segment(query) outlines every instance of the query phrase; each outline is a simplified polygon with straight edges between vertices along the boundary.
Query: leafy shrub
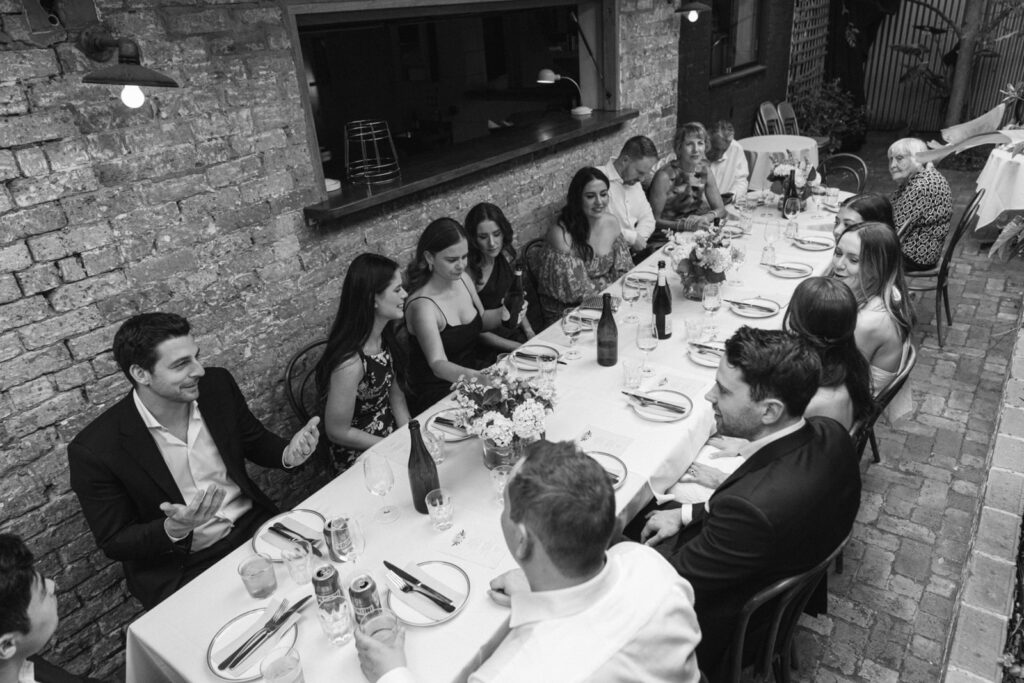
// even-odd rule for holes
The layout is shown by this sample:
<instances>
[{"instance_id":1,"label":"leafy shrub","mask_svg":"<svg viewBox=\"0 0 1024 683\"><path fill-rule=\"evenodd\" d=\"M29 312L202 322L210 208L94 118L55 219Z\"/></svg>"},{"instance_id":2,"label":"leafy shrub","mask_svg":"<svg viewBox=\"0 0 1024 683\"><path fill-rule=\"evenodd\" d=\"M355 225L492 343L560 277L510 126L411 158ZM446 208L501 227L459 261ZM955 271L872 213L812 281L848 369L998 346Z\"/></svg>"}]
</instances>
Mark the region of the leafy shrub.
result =
<instances>
[{"instance_id":1,"label":"leafy shrub","mask_svg":"<svg viewBox=\"0 0 1024 683\"><path fill-rule=\"evenodd\" d=\"M799 123L801 134L829 138L828 151L834 154L842 145L844 139L856 139L865 135L866 119L864 107L856 105L853 96L839 85L839 79L823 83L821 88L793 99L792 103Z\"/></svg>"}]
</instances>

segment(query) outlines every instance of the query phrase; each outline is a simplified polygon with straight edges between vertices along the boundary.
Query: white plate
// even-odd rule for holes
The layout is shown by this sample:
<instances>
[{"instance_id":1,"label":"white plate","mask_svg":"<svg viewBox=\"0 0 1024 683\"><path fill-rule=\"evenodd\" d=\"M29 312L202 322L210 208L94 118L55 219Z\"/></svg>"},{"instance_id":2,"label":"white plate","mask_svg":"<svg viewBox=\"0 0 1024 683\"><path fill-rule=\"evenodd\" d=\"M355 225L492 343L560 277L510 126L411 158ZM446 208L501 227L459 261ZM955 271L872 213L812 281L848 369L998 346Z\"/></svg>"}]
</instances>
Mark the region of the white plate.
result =
<instances>
[{"instance_id":1,"label":"white plate","mask_svg":"<svg viewBox=\"0 0 1024 683\"><path fill-rule=\"evenodd\" d=\"M427 428L431 433L449 443L464 441L475 436L460 429L446 426L440 426L435 423L437 416L443 416L454 420L459 413L460 408L449 408L437 412L430 416L425 423Z\"/></svg>"},{"instance_id":2,"label":"white plate","mask_svg":"<svg viewBox=\"0 0 1024 683\"><path fill-rule=\"evenodd\" d=\"M220 679L231 681L252 681L260 679L261 675L259 670L262 660L253 658L249 662L249 666L243 671L220 670L216 667L220 662L214 660L214 654L233 641L254 624L260 622L265 622L270 615L266 615L266 607L262 607L244 613L235 617L228 622L215 634L208 648L206 660L211 672ZM293 647L297 639L298 624L296 623L281 635L277 644Z\"/></svg>"},{"instance_id":3,"label":"white plate","mask_svg":"<svg viewBox=\"0 0 1024 683\"><path fill-rule=\"evenodd\" d=\"M691 399L684 393L669 389L654 389L641 393L645 396L688 407L687 413L676 413L653 406L642 406L637 402L630 399L629 404L640 417L648 420L662 422L675 422L686 418L692 413L693 405Z\"/></svg>"},{"instance_id":4,"label":"white plate","mask_svg":"<svg viewBox=\"0 0 1024 683\"><path fill-rule=\"evenodd\" d=\"M760 297L738 300L742 303L748 303L757 305L770 307L775 310L769 311L764 311L757 309L734 304L729 304L731 311L737 315L742 317L753 318L764 318L771 317L777 314L781 309L780 305L776 302L772 300Z\"/></svg>"},{"instance_id":5,"label":"white plate","mask_svg":"<svg viewBox=\"0 0 1024 683\"><path fill-rule=\"evenodd\" d=\"M723 228L723 234L728 237L734 239L744 238L745 234L742 227L733 225L724 225Z\"/></svg>"},{"instance_id":6,"label":"white plate","mask_svg":"<svg viewBox=\"0 0 1024 683\"><path fill-rule=\"evenodd\" d=\"M769 272L776 277L787 279L797 279L806 277L812 274L813 269L810 265L800 262L789 261L782 262L768 268ZM781 267L798 269L800 270L791 270L780 268Z\"/></svg>"},{"instance_id":7,"label":"white plate","mask_svg":"<svg viewBox=\"0 0 1024 683\"><path fill-rule=\"evenodd\" d=\"M835 248L835 242L829 237L823 235L818 237L809 237L803 236L792 240L794 246L800 249L808 251L823 251Z\"/></svg>"},{"instance_id":8,"label":"white plate","mask_svg":"<svg viewBox=\"0 0 1024 683\"><path fill-rule=\"evenodd\" d=\"M653 284L657 282L657 273L652 271L645 271L634 271L627 274L624 279L624 283L628 283L632 286L643 284ZM670 244L671 245L666 245L666 250L668 246L675 246Z\"/></svg>"},{"instance_id":9,"label":"white plate","mask_svg":"<svg viewBox=\"0 0 1024 683\"><path fill-rule=\"evenodd\" d=\"M539 362L533 359L520 357L520 354L524 354L537 356L542 355L553 355L557 358L561 358L561 352L555 347L548 344L537 342L528 342L527 344L511 352L512 360L516 367L522 370L536 371L539 367Z\"/></svg>"},{"instance_id":10,"label":"white plate","mask_svg":"<svg viewBox=\"0 0 1024 683\"><path fill-rule=\"evenodd\" d=\"M600 310L586 309L578 309L572 316L580 322L584 332L588 332L595 329L602 313Z\"/></svg>"},{"instance_id":11,"label":"white plate","mask_svg":"<svg viewBox=\"0 0 1024 683\"><path fill-rule=\"evenodd\" d=\"M286 526L289 519L294 519L312 530L321 529L320 535L312 537L322 541L322 530L326 520L322 514L313 510L305 509L294 509L275 516L263 523L251 540L251 546L254 552L267 554L273 562L281 562L281 549L266 540L265 535L269 533L268 529L273 523L284 522ZM321 544L320 549L326 555L326 549L325 544Z\"/></svg>"},{"instance_id":12,"label":"white plate","mask_svg":"<svg viewBox=\"0 0 1024 683\"><path fill-rule=\"evenodd\" d=\"M605 471L618 478L618 481L612 483L613 489L618 491L624 484L628 471L624 462L614 455L600 451L583 451L590 457L599 463Z\"/></svg>"},{"instance_id":13,"label":"white plate","mask_svg":"<svg viewBox=\"0 0 1024 683\"><path fill-rule=\"evenodd\" d=\"M393 611L401 622L413 626L432 626L446 622L453 618L460 613L467 603L470 590L470 580L465 571L455 564L445 561L433 560L416 563L424 572L454 590L461 592L465 596L460 604L455 605L455 610L439 619L433 619L424 615L399 599L392 600L392 590L390 586L384 598L386 606Z\"/></svg>"},{"instance_id":14,"label":"white plate","mask_svg":"<svg viewBox=\"0 0 1024 683\"><path fill-rule=\"evenodd\" d=\"M696 349L690 348L688 351L688 356L690 360L696 364L704 367L715 368L719 366L721 360L721 356L715 356L709 353L701 353Z\"/></svg>"}]
</instances>

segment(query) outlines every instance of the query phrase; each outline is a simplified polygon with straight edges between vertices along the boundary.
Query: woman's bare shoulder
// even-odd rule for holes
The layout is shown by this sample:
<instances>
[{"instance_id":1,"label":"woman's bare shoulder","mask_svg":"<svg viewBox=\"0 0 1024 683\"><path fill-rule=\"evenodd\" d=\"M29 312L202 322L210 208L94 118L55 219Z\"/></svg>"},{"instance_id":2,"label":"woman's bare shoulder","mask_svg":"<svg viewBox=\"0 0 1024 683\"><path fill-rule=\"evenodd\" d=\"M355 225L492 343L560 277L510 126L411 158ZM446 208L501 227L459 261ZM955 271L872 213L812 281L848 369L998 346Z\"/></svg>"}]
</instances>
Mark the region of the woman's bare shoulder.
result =
<instances>
[{"instance_id":1,"label":"woman's bare shoulder","mask_svg":"<svg viewBox=\"0 0 1024 683\"><path fill-rule=\"evenodd\" d=\"M572 245L572 239L566 230L559 224L555 224L549 228L545 236L545 240L546 244L556 251L563 252L570 252Z\"/></svg>"}]
</instances>

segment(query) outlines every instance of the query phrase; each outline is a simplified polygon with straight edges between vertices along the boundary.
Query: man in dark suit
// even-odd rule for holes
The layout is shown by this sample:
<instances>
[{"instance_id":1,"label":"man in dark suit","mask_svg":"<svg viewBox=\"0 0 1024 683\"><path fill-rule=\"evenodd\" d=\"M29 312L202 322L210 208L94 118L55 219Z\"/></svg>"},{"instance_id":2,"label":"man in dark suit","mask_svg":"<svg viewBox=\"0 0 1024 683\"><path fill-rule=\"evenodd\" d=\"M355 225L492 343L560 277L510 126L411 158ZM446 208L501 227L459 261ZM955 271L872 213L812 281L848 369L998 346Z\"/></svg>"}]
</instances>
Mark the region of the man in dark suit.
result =
<instances>
[{"instance_id":1,"label":"man in dark suit","mask_svg":"<svg viewBox=\"0 0 1024 683\"><path fill-rule=\"evenodd\" d=\"M829 418L803 418L804 409L817 390L820 367L817 354L800 339L788 333L742 327L726 344L726 353L718 369L714 386L708 394L720 434L748 440L738 453L747 460L718 487L706 505L650 511L640 537L658 549L695 588L697 614L703 637L698 649L698 662L711 681L720 680L738 612L755 593L780 579L807 571L825 559L848 536L859 506L861 485L858 463L849 435L839 423ZM819 607L824 608L824 584L818 597Z\"/></svg>"},{"instance_id":2,"label":"man in dark suit","mask_svg":"<svg viewBox=\"0 0 1024 683\"><path fill-rule=\"evenodd\" d=\"M130 318L116 333L113 346L115 359L133 386L133 390L79 433L68 447L71 483L98 544L109 558L122 561L129 590L149 609L251 537L261 523L277 512L273 502L251 481L245 466L246 459L265 467L292 468L304 462L314 450L319 436L314 417L288 442L268 431L251 413L237 384L224 368L204 368L198 359L199 350L185 318L169 313L147 313Z\"/></svg>"}]
</instances>

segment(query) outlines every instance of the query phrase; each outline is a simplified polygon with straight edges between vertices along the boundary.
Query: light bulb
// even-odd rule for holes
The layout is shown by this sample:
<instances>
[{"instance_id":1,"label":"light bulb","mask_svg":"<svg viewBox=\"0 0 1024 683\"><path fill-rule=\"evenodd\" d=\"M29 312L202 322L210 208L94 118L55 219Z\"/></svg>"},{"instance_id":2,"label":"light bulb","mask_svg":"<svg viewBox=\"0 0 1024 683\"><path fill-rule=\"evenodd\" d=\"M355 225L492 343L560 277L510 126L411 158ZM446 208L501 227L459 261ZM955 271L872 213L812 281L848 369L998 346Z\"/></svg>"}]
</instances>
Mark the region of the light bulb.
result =
<instances>
[{"instance_id":1,"label":"light bulb","mask_svg":"<svg viewBox=\"0 0 1024 683\"><path fill-rule=\"evenodd\" d=\"M699 15L698 11L692 10L687 13L687 18L689 22L694 23L698 21Z\"/></svg>"},{"instance_id":2,"label":"light bulb","mask_svg":"<svg viewBox=\"0 0 1024 683\"><path fill-rule=\"evenodd\" d=\"M125 85L121 92L120 98L125 106L134 109L141 107L145 101L145 95L139 86L133 85Z\"/></svg>"}]
</instances>

